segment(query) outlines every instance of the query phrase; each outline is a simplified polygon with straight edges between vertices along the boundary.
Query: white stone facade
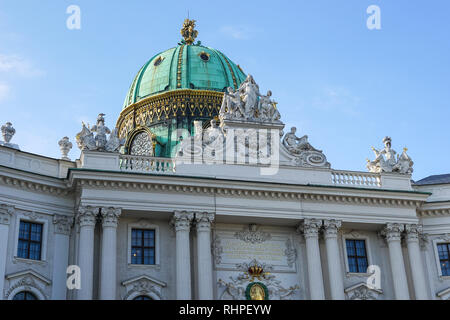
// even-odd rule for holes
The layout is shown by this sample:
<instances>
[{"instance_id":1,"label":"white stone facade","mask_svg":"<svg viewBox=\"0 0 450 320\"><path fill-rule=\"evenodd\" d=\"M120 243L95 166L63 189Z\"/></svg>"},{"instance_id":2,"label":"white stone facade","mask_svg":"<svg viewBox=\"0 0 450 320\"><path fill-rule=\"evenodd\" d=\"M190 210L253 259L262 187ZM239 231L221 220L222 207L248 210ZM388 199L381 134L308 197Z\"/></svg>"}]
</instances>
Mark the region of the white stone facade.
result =
<instances>
[{"instance_id":1,"label":"white stone facade","mask_svg":"<svg viewBox=\"0 0 450 320\"><path fill-rule=\"evenodd\" d=\"M258 165L241 164L199 165L177 164L174 171L158 173L121 170L120 162L127 157L116 153L83 151L78 161L57 160L23 152L14 148L0 146L0 299L11 299L19 292L27 291L39 299L133 299L139 296L146 296L152 299L246 299L245 290L249 282L248 268L256 263L269 274L261 275L258 281L267 287L270 299L450 299L450 277L442 275L437 249L438 243L450 243L450 186L445 184L418 186L411 183L410 175L337 171L326 167L292 166L286 151L281 150L280 167L277 175L261 176ZM369 273L350 273L345 239L365 240L368 264L379 267L380 288L368 286ZM43 225L41 259L36 261L17 257L20 221L36 222ZM131 263L130 231L134 228L155 230L155 265L135 265ZM67 290L67 265L78 265L81 269L81 290Z\"/></svg>"}]
</instances>

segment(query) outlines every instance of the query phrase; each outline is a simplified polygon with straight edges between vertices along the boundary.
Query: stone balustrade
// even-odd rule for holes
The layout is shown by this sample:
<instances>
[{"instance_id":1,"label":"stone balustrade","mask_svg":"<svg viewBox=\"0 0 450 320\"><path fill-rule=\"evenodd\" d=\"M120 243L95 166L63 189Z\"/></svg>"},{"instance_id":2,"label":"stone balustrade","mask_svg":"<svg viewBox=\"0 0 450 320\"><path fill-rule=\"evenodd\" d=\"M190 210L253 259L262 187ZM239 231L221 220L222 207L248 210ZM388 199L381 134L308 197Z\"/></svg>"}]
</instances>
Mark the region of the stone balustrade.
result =
<instances>
[{"instance_id":1,"label":"stone balustrade","mask_svg":"<svg viewBox=\"0 0 450 320\"><path fill-rule=\"evenodd\" d=\"M128 155L120 155L119 161L120 163L120 170L126 172L154 173L175 173L175 160L168 158L161 158L144 156Z\"/></svg>"},{"instance_id":2,"label":"stone balustrade","mask_svg":"<svg viewBox=\"0 0 450 320\"><path fill-rule=\"evenodd\" d=\"M372 173L359 172L347 171L336 171L334 170L331 172L332 176L332 183L336 185L349 186L361 187L380 188L382 187L382 180L380 174Z\"/></svg>"}]
</instances>

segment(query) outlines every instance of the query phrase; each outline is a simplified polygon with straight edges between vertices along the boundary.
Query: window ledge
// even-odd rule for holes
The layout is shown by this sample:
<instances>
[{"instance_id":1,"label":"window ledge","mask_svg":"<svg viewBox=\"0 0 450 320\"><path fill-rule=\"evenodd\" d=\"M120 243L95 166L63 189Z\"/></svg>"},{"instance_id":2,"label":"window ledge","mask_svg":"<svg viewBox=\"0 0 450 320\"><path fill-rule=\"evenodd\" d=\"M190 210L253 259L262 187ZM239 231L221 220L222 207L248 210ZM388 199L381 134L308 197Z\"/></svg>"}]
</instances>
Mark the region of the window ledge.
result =
<instances>
[{"instance_id":1,"label":"window ledge","mask_svg":"<svg viewBox=\"0 0 450 320\"><path fill-rule=\"evenodd\" d=\"M442 274L439 278L441 279L439 280L445 281L450 280L450 276L442 276Z\"/></svg>"},{"instance_id":2,"label":"window ledge","mask_svg":"<svg viewBox=\"0 0 450 320\"><path fill-rule=\"evenodd\" d=\"M47 265L47 261L42 260L24 259L26 258L13 257L13 263L19 263L32 264L36 264L45 266Z\"/></svg>"},{"instance_id":3,"label":"window ledge","mask_svg":"<svg viewBox=\"0 0 450 320\"><path fill-rule=\"evenodd\" d=\"M346 275L348 277L368 277L374 274L368 273L355 273L347 272Z\"/></svg>"},{"instance_id":4,"label":"window ledge","mask_svg":"<svg viewBox=\"0 0 450 320\"><path fill-rule=\"evenodd\" d=\"M145 269L153 269L160 270L161 268L161 266L159 265L142 265L132 264L128 264L128 268L132 268Z\"/></svg>"}]
</instances>

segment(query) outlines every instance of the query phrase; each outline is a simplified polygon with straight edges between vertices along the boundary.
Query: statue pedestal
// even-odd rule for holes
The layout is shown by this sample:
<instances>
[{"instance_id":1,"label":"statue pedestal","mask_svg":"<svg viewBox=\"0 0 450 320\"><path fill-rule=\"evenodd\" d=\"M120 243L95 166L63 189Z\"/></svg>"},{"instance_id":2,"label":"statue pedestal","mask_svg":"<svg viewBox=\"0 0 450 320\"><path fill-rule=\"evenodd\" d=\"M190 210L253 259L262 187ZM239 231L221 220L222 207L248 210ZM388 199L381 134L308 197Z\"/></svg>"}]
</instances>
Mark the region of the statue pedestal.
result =
<instances>
[{"instance_id":1,"label":"statue pedestal","mask_svg":"<svg viewBox=\"0 0 450 320\"><path fill-rule=\"evenodd\" d=\"M120 171L119 159L120 155L119 153L114 153L94 151L90 151L82 150L80 158L81 163L81 167L87 169L105 170L116 171Z\"/></svg>"},{"instance_id":2,"label":"statue pedestal","mask_svg":"<svg viewBox=\"0 0 450 320\"><path fill-rule=\"evenodd\" d=\"M0 141L0 146L2 146L18 150L20 150L18 145L17 144L13 144L2 141Z\"/></svg>"},{"instance_id":3,"label":"statue pedestal","mask_svg":"<svg viewBox=\"0 0 450 320\"><path fill-rule=\"evenodd\" d=\"M226 132L230 129L234 130L238 129L242 129L246 130L250 129L273 130L277 130L281 133L285 127L284 123L280 122L271 123L269 122L262 122L255 120L256 121L242 120L235 120L221 119L220 127Z\"/></svg>"}]
</instances>

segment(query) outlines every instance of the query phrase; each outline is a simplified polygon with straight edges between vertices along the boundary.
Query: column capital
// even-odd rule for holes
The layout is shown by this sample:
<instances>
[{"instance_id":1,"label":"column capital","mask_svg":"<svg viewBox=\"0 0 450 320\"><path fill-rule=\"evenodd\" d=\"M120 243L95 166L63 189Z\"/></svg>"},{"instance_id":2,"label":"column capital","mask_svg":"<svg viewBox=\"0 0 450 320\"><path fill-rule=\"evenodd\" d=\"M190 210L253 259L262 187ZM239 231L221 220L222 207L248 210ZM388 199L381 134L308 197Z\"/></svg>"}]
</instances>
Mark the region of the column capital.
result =
<instances>
[{"instance_id":1,"label":"column capital","mask_svg":"<svg viewBox=\"0 0 450 320\"><path fill-rule=\"evenodd\" d=\"M322 220L316 219L306 219L302 222L301 222L297 230L298 230L299 233L303 234L305 238L318 237L319 235L320 228L322 227Z\"/></svg>"},{"instance_id":2,"label":"column capital","mask_svg":"<svg viewBox=\"0 0 450 320\"><path fill-rule=\"evenodd\" d=\"M73 225L73 216L57 215L56 213L53 217L54 231L54 233L58 234L69 235L72 227Z\"/></svg>"},{"instance_id":3,"label":"column capital","mask_svg":"<svg viewBox=\"0 0 450 320\"><path fill-rule=\"evenodd\" d=\"M413 241L414 242L418 242L422 236L423 232L423 226L419 224L406 224L405 227L405 238L407 242Z\"/></svg>"},{"instance_id":4,"label":"column capital","mask_svg":"<svg viewBox=\"0 0 450 320\"><path fill-rule=\"evenodd\" d=\"M324 234L325 238L336 238L339 230L340 229L342 225L342 221L338 220L331 219L329 220L324 220L323 222L323 226Z\"/></svg>"},{"instance_id":5,"label":"column capital","mask_svg":"<svg viewBox=\"0 0 450 320\"><path fill-rule=\"evenodd\" d=\"M395 223L388 223L385 227L380 233L383 237L385 237L388 242L393 241L401 241L401 236L403 232L405 227L403 224Z\"/></svg>"},{"instance_id":6,"label":"column capital","mask_svg":"<svg viewBox=\"0 0 450 320\"><path fill-rule=\"evenodd\" d=\"M214 222L215 218L215 214L213 213L204 212L200 213L195 213L195 217L196 227L197 231L210 231L211 227L211 224Z\"/></svg>"},{"instance_id":7,"label":"column capital","mask_svg":"<svg viewBox=\"0 0 450 320\"><path fill-rule=\"evenodd\" d=\"M15 211L15 208L12 206L4 204L0 204L0 224L9 225L11 221L11 217L12 217Z\"/></svg>"},{"instance_id":8,"label":"column capital","mask_svg":"<svg viewBox=\"0 0 450 320\"><path fill-rule=\"evenodd\" d=\"M103 228L108 227L110 227L117 228L119 217L121 216L122 210L121 208L107 207L102 207L101 209L102 223Z\"/></svg>"},{"instance_id":9,"label":"column capital","mask_svg":"<svg viewBox=\"0 0 450 320\"><path fill-rule=\"evenodd\" d=\"M95 226L96 220L99 213L100 208L96 207L88 206L80 206L78 210L77 220L80 225L80 227L87 226Z\"/></svg>"},{"instance_id":10,"label":"column capital","mask_svg":"<svg viewBox=\"0 0 450 320\"><path fill-rule=\"evenodd\" d=\"M190 229L191 223L194 217L194 213L193 212L181 211L175 211L173 217L171 221L171 223L175 228L176 232L181 231L189 231Z\"/></svg>"}]
</instances>

